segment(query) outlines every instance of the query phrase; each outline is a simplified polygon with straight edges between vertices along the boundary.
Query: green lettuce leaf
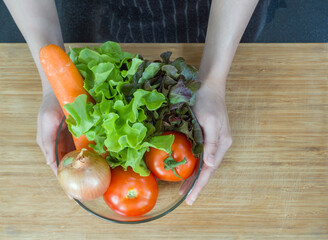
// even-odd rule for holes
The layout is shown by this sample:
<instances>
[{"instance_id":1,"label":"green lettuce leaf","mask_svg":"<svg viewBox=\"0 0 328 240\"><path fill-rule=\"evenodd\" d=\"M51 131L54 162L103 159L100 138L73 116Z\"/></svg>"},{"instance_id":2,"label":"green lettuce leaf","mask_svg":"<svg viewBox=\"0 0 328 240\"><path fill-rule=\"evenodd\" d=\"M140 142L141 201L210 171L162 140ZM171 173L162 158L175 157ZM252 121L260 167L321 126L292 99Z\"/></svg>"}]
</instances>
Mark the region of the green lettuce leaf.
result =
<instances>
[{"instance_id":1,"label":"green lettuce leaf","mask_svg":"<svg viewBox=\"0 0 328 240\"><path fill-rule=\"evenodd\" d=\"M143 73L142 72L142 77L140 78L138 82L140 83L144 83L147 80L152 78L160 71L161 67L164 64L155 62L153 63L152 63L147 67L145 69Z\"/></svg>"},{"instance_id":2,"label":"green lettuce leaf","mask_svg":"<svg viewBox=\"0 0 328 240\"><path fill-rule=\"evenodd\" d=\"M68 127L70 131L75 137L79 137L84 134L89 130L96 124L99 122L97 121L101 119L97 116L93 115L93 107L92 103L87 103L87 96L84 94L77 96L73 103L69 103L64 105L64 109L69 113L69 115L66 121L68 125Z\"/></svg>"},{"instance_id":3,"label":"green lettuce leaf","mask_svg":"<svg viewBox=\"0 0 328 240\"><path fill-rule=\"evenodd\" d=\"M94 48L97 52L101 54L105 54L110 56L114 59L118 60L118 61L122 59L122 53L120 45L118 43L110 41L109 41L99 46L101 47L96 47Z\"/></svg>"},{"instance_id":4,"label":"green lettuce leaf","mask_svg":"<svg viewBox=\"0 0 328 240\"><path fill-rule=\"evenodd\" d=\"M72 134L77 137L84 135L91 141L96 143L90 145L94 150L100 154L109 152L107 159L111 167L120 166L126 167L131 166L133 170L141 175L146 176L149 172L143 159L143 155L151 147L155 147L169 152L173 141L172 137L168 136L153 137L155 130L146 113L155 111L163 105L167 103L167 98L155 89L150 91L136 88L132 91L134 84L143 76L147 79L150 78L160 71L161 64L146 65L143 60L136 55L130 53L122 52L119 44L112 42L107 42L97 48L71 49L69 54L84 79L84 87L93 98L97 104L87 103L87 95L81 95L77 97L73 103L66 104L64 107L69 114L66 121ZM143 71L147 66L149 72L144 74Z\"/></svg>"},{"instance_id":5,"label":"green lettuce leaf","mask_svg":"<svg viewBox=\"0 0 328 240\"><path fill-rule=\"evenodd\" d=\"M84 88L95 101L95 105L88 103L86 94L78 96L74 101L64 106L69 115L66 121L70 132L77 137L84 135L96 144L90 144L90 147L100 154L108 152L106 160L112 167L121 166L125 169L130 166L137 173L145 177L150 173L143 158L145 153L151 147L159 149L169 153L174 140L174 135L160 135L164 131L176 130L184 133L191 141L194 148L201 152L201 130L190 109L194 102L196 92L201 85L196 81L197 71L194 67L187 65L183 59L179 58L174 61L170 61L171 52L161 54L163 61L150 62L137 55L123 51L118 43L109 41L96 48L70 48L69 55L84 79Z\"/></svg>"},{"instance_id":6,"label":"green lettuce leaf","mask_svg":"<svg viewBox=\"0 0 328 240\"><path fill-rule=\"evenodd\" d=\"M144 143L143 147L151 147L159 149L164 151L168 153L172 152L171 151L171 146L173 143L174 139L174 135L163 135L159 136L155 136L150 139L149 143Z\"/></svg>"},{"instance_id":7,"label":"green lettuce leaf","mask_svg":"<svg viewBox=\"0 0 328 240\"><path fill-rule=\"evenodd\" d=\"M132 77L137 71L137 70L139 66L143 61L143 60L137 58L133 58L132 61L132 63L131 61L129 65L128 63L128 70L126 71L122 71L122 75L123 77L130 76Z\"/></svg>"}]
</instances>

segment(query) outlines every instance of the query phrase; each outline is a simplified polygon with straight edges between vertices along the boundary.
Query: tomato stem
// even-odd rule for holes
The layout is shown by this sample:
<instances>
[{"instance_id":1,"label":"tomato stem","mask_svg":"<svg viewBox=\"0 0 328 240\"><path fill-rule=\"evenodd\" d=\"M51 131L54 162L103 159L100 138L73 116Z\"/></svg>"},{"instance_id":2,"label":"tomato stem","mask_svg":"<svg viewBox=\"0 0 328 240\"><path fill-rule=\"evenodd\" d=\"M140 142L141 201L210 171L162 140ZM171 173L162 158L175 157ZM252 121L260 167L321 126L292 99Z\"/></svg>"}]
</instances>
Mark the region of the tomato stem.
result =
<instances>
[{"instance_id":1,"label":"tomato stem","mask_svg":"<svg viewBox=\"0 0 328 240\"><path fill-rule=\"evenodd\" d=\"M175 176L179 177L180 178L182 177L177 173L175 168L186 163L187 163L186 156L182 161L178 162L175 160L174 159L171 154L173 153L171 152L168 158L167 158L163 161L164 163L164 169L167 170L172 170Z\"/></svg>"},{"instance_id":2,"label":"tomato stem","mask_svg":"<svg viewBox=\"0 0 328 240\"><path fill-rule=\"evenodd\" d=\"M131 199L133 199L137 197L137 191L133 189L132 189L130 190L129 190L126 196L126 198Z\"/></svg>"}]
</instances>

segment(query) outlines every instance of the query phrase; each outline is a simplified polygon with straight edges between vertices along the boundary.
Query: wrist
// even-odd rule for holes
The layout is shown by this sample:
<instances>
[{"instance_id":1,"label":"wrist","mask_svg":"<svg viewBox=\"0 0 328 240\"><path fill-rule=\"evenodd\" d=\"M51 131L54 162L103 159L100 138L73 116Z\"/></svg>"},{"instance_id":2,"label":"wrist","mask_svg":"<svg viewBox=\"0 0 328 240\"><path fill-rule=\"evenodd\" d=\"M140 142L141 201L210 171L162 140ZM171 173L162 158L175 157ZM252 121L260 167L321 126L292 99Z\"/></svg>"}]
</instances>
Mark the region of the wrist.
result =
<instances>
[{"instance_id":1,"label":"wrist","mask_svg":"<svg viewBox=\"0 0 328 240\"><path fill-rule=\"evenodd\" d=\"M213 78L214 79L206 78L208 79L204 79L201 84L201 89L198 91L205 92L206 92L206 95L209 94L213 96L214 95L218 97L223 100L225 100L225 92L226 94L225 87L225 81L221 80L217 81L219 79Z\"/></svg>"},{"instance_id":2,"label":"wrist","mask_svg":"<svg viewBox=\"0 0 328 240\"><path fill-rule=\"evenodd\" d=\"M208 60L212 58L206 58L203 56L200 67L198 75L198 79L203 83L201 84L205 86L210 89L211 89L221 96L225 96L225 93L226 81L230 68L230 64L220 59L210 60Z\"/></svg>"},{"instance_id":3,"label":"wrist","mask_svg":"<svg viewBox=\"0 0 328 240\"><path fill-rule=\"evenodd\" d=\"M227 77L226 74L222 74L222 72L217 72L215 71L204 73L200 71L198 75L199 82L200 80L201 82L201 86L202 88L206 88L207 90L223 97L224 99L225 95L226 81Z\"/></svg>"},{"instance_id":4,"label":"wrist","mask_svg":"<svg viewBox=\"0 0 328 240\"><path fill-rule=\"evenodd\" d=\"M58 41L55 40L49 41L45 38L41 38L37 40L32 42L28 42L28 45L35 63L39 73L41 81L43 96L44 97L49 94L52 93L53 95L53 92L52 88L42 67L39 58L39 52L42 47L47 45L50 44L55 44L63 48L64 45L62 41L58 40Z\"/></svg>"},{"instance_id":5,"label":"wrist","mask_svg":"<svg viewBox=\"0 0 328 240\"><path fill-rule=\"evenodd\" d=\"M42 87L42 91L43 97L44 97L50 94L54 94L53 90L47 78L43 79L42 80L42 76L41 78ZM41 76L41 74L39 75Z\"/></svg>"}]
</instances>

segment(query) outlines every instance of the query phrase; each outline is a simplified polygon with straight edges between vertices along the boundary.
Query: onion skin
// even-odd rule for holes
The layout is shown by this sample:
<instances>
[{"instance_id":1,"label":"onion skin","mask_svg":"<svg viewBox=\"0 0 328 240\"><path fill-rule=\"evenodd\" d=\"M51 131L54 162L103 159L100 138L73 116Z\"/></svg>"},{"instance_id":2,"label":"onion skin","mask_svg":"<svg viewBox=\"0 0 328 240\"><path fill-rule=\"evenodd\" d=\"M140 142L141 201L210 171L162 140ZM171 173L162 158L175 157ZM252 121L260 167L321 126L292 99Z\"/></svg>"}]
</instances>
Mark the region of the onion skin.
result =
<instances>
[{"instance_id":1,"label":"onion skin","mask_svg":"<svg viewBox=\"0 0 328 240\"><path fill-rule=\"evenodd\" d=\"M76 150L69 153L64 156L58 167L58 180L61 186L66 193L68 195L78 200L83 201L93 200L102 196L106 191L110 183L111 175L110 167L104 158L103 158L98 154L92 151L85 149L80 150Z\"/></svg>"}]
</instances>

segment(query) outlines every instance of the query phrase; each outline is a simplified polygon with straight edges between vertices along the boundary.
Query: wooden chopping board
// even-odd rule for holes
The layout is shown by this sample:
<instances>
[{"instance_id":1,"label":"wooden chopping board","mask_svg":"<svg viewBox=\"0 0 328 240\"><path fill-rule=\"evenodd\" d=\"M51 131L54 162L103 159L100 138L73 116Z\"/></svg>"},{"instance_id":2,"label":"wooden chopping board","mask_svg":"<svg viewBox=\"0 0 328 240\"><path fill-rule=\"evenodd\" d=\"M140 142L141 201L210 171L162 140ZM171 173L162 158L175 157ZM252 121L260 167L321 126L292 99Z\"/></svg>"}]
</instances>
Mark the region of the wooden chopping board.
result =
<instances>
[{"instance_id":1,"label":"wooden chopping board","mask_svg":"<svg viewBox=\"0 0 328 240\"><path fill-rule=\"evenodd\" d=\"M233 136L233 145L226 155L222 164L192 207L183 204L167 216L149 223L136 225L122 225L106 222L91 215L65 196L36 143L36 122L39 105L42 99L40 80L29 50L25 44L0 44L0 239L215 239L265 239L269 238L292 239L328 239L328 44L241 44L234 59L227 84L227 104ZM124 50L142 54L147 59L158 59L161 52L168 50L173 51L173 58L183 56L189 63L199 67L203 44L122 44ZM87 44L67 44L75 47Z\"/></svg>"}]
</instances>

